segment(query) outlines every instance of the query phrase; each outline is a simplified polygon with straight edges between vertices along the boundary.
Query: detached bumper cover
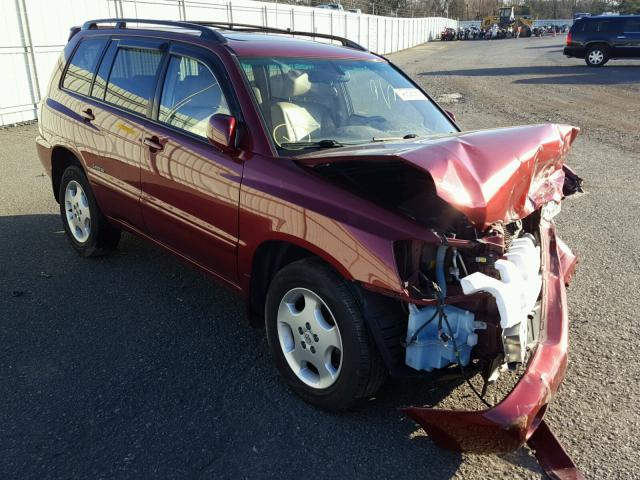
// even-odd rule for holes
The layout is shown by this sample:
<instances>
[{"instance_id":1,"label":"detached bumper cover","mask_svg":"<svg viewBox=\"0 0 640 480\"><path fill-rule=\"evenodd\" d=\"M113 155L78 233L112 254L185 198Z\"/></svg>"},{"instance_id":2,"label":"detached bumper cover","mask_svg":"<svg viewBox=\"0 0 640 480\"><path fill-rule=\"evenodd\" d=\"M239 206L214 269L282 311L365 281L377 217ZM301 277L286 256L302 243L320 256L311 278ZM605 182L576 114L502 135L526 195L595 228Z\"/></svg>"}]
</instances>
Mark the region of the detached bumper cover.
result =
<instances>
[{"instance_id":1,"label":"detached bumper cover","mask_svg":"<svg viewBox=\"0 0 640 480\"><path fill-rule=\"evenodd\" d=\"M565 285L565 275L572 273L575 259L568 249L555 235L554 224L541 225L542 263L542 276L543 280L541 314L540 341L523 376L515 387L502 402L491 408L480 411L454 411L415 407L405 408L404 412L422 426L433 441L441 447L455 450L479 453L504 453L517 449L529 439L540 424L547 406L563 379L567 364L568 336L568 324Z\"/></svg>"}]
</instances>

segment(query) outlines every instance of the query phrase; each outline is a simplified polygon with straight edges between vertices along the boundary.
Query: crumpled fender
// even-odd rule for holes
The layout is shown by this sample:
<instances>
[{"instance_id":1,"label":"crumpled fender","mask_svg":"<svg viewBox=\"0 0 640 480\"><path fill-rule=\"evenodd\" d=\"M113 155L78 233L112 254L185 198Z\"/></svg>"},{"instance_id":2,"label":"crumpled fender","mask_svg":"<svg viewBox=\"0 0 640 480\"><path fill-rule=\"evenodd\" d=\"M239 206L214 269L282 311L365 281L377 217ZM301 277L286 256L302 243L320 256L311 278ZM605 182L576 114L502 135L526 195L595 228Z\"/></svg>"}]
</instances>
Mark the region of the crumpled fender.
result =
<instances>
[{"instance_id":1,"label":"crumpled fender","mask_svg":"<svg viewBox=\"0 0 640 480\"><path fill-rule=\"evenodd\" d=\"M406 159L428 170L434 181L438 195L465 215L478 227L484 228L497 221L509 222L526 217L550 200L561 201L565 180L564 161L580 129L567 125L546 124L529 126L477 131L436 140L430 144L433 150L422 158L410 154Z\"/></svg>"}]
</instances>

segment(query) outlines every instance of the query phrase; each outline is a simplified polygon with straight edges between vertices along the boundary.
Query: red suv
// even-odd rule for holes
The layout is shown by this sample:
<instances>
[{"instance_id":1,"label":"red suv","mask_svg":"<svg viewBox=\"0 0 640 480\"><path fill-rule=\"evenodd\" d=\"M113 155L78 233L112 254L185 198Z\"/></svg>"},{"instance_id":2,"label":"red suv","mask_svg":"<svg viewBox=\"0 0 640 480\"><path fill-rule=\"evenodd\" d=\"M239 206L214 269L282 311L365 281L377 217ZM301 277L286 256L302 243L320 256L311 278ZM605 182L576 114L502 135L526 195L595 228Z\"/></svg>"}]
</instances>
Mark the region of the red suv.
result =
<instances>
[{"instance_id":1,"label":"red suv","mask_svg":"<svg viewBox=\"0 0 640 480\"><path fill-rule=\"evenodd\" d=\"M57 64L42 106L37 143L39 156L50 178L71 247L85 257L116 249L122 229L145 238L246 296L250 323L264 326L274 361L285 381L305 400L322 408L338 411L375 394L388 375L432 378L459 370L462 377L479 371L488 386L507 367L526 364L525 375L506 399L488 410L469 413L416 408L408 410L440 444L468 449L507 450L521 445L536 426L565 372L567 345L565 286L572 274L576 259L556 235L553 221L563 197L580 189L580 179L563 164L578 129L565 125L542 125L461 133L451 116L394 65L345 38L243 25L112 19L91 21L74 30Z\"/></svg>"}]
</instances>

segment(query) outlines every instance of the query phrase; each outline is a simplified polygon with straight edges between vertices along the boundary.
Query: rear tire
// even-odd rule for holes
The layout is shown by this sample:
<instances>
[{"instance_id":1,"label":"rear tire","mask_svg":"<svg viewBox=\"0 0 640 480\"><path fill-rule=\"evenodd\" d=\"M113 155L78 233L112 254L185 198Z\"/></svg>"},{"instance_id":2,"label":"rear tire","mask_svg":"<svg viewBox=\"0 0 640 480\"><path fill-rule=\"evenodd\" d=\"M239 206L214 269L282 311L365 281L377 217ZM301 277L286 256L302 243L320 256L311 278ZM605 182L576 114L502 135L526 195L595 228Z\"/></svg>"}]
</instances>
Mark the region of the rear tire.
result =
<instances>
[{"instance_id":1,"label":"rear tire","mask_svg":"<svg viewBox=\"0 0 640 480\"><path fill-rule=\"evenodd\" d=\"M609 55L608 50L605 46L599 45L595 45L587 49L585 53L585 61L588 66L593 67L600 67L606 64L609 59Z\"/></svg>"},{"instance_id":2,"label":"rear tire","mask_svg":"<svg viewBox=\"0 0 640 480\"><path fill-rule=\"evenodd\" d=\"M367 329L360 304L349 283L318 258L300 260L287 266L277 273L271 284L267 295L265 311L265 323L268 343L277 368L283 378L295 392L310 404L328 411L340 411L350 408L360 400L374 395L384 382L387 373L379 353Z\"/></svg>"},{"instance_id":3,"label":"rear tire","mask_svg":"<svg viewBox=\"0 0 640 480\"><path fill-rule=\"evenodd\" d=\"M61 178L59 196L61 218L66 235L73 248L82 256L87 257L103 255L115 249L120 239L121 231L108 223L98 206L88 181L84 173L78 166L73 165L66 168Z\"/></svg>"}]
</instances>

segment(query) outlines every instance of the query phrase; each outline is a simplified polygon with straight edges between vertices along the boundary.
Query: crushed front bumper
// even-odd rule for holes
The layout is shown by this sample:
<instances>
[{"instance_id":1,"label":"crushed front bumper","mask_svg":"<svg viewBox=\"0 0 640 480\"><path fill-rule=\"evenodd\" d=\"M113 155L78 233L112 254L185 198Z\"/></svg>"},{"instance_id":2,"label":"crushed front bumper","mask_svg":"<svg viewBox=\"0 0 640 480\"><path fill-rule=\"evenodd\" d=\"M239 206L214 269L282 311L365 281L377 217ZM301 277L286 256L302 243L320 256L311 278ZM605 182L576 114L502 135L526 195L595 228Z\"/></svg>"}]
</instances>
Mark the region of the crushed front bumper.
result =
<instances>
[{"instance_id":1,"label":"crushed front bumper","mask_svg":"<svg viewBox=\"0 0 640 480\"><path fill-rule=\"evenodd\" d=\"M570 279L575 263L575 258L561 240L556 237L553 223L543 222L540 228L542 271L543 280L540 324L540 341L522 377L513 390L498 404L488 409L479 411L455 411L416 407L404 408L404 412L422 426L432 440L440 447L462 451L480 453L504 453L517 449L529 439L540 424L547 406L563 379L567 364L568 336L568 324L565 285Z\"/></svg>"}]
</instances>

